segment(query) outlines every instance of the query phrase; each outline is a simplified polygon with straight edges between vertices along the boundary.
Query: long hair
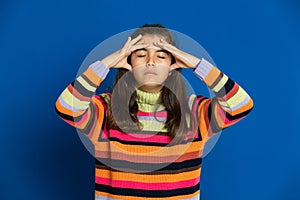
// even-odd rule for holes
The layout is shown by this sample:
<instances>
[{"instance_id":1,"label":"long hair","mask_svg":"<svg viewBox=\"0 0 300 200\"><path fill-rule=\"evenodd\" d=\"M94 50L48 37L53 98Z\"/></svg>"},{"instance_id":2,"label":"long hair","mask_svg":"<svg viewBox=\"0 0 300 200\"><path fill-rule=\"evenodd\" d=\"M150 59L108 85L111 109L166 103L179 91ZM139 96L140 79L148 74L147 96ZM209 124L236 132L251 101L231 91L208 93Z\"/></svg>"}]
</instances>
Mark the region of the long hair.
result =
<instances>
[{"instance_id":1,"label":"long hair","mask_svg":"<svg viewBox=\"0 0 300 200\"><path fill-rule=\"evenodd\" d=\"M127 70L128 69L119 68L117 72L113 86L113 96L109 105L108 114L108 129L117 129L126 132L135 132L141 130L141 124L137 118L138 106L136 99L137 94L135 89L138 84L135 80L132 73ZM164 105L167 112L167 118L165 124L165 126L168 131L169 135L172 139L176 138L183 139L189 130L189 123L194 123L195 119L187 103L187 98L186 87L181 74L181 69L175 69L175 72L172 72L170 76L166 79L162 88L160 99L162 104ZM140 34L157 35L163 36L167 42L175 46L176 45L172 35L166 28L159 24L145 24L134 32L130 37L135 38ZM175 59L172 55L172 63L176 62ZM130 62L130 55L127 61ZM132 94L129 98L128 94Z\"/></svg>"}]
</instances>

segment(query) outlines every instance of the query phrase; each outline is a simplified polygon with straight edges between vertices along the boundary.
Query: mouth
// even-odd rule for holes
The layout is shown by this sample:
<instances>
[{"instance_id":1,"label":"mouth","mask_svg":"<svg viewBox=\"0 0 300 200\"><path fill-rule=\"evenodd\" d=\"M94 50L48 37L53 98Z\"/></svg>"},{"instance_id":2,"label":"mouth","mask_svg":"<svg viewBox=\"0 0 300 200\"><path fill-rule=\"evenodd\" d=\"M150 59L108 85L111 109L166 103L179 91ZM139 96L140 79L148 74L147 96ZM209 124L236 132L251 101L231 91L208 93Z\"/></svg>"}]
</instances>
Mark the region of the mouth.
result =
<instances>
[{"instance_id":1,"label":"mouth","mask_svg":"<svg viewBox=\"0 0 300 200\"><path fill-rule=\"evenodd\" d=\"M152 71L148 71L143 74L145 75L157 75L157 73Z\"/></svg>"}]
</instances>

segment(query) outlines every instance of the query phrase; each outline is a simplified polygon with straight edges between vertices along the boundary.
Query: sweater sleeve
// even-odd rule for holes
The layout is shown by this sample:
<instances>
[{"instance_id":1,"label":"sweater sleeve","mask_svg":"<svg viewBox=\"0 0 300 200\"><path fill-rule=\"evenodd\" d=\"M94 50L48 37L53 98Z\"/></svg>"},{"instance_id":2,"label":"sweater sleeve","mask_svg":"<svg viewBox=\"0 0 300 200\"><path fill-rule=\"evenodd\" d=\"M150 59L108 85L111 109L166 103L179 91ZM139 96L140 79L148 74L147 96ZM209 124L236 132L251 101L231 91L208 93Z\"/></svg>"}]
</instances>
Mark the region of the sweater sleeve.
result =
<instances>
[{"instance_id":1,"label":"sweater sleeve","mask_svg":"<svg viewBox=\"0 0 300 200\"><path fill-rule=\"evenodd\" d=\"M71 83L65 88L56 101L55 108L57 113L64 121L73 126L85 134L93 141L97 140L98 136L101 131L102 123L104 118L105 112L105 108L101 98L98 96L94 95L95 92L107 75L109 70L101 61L97 61L92 64L79 76Z\"/></svg>"},{"instance_id":2,"label":"sweater sleeve","mask_svg":"<svg viewBox=\"0 0 300 200\"><path fill-rule=\"evenodd\" d=\"M229 127L242 119L252 110L253 106L253 101L251 98L243 88L220 71L220 70L204 59L202 59L197 65L194 72L214 93L215 97L211 98L207 98L199 95L196 99L200 133L208 140L213 134L218 132L225 128Z\"/></svg>"}]
</instances>

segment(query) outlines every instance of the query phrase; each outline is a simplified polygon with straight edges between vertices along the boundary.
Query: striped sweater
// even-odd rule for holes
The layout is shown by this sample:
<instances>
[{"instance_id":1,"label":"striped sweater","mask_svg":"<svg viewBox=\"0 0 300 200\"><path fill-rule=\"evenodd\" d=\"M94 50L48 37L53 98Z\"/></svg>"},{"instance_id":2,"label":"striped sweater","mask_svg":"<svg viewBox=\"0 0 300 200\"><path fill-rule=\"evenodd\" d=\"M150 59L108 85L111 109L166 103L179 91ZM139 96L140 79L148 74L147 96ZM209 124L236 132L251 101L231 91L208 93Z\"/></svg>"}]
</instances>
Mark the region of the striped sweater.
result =
<instances>
[{"instance_id":1,"label":"striped sweater","mask_svg":"<svg viewBox=\"0 0 300 200\"><path fill-rule=\"evenodd\" d=\"M173 144L164 125L167 115L164 105L158 105L160 93L149 93L137 90L137 101L139 109L137 116L142 125L142 130L138 133L125 133L119 130L107 129L106 124L108 104L110 95L106 94L95 95L96 90L106 76L109 70L104 64L98 61L90 65L88 69L66 88L56 101L56 111L62 119L82 132L91 140L95 148L95 200L122 199L139 200L150 199L155 200L200 199L200 178L202 162L202 155L205 143L217 132L232 125L246 116L253 107L253 102L249 95L235 82L206 60L202 59L194 70L195 74L215 93L215 97L209 98L199 95L191 95L187 102L195 115L198 123L198 127L196 133L186 137L180 144Z\"/></svg>"}]
</instances>

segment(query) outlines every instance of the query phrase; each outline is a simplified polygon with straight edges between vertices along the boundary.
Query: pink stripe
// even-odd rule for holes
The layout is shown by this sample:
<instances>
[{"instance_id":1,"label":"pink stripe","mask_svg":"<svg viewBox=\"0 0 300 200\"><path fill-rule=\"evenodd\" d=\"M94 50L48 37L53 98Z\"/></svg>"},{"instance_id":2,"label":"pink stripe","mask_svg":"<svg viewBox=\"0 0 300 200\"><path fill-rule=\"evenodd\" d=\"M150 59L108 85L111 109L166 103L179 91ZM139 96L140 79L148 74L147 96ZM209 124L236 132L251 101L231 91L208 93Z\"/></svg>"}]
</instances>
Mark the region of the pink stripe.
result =
<instances>
[{"instance_id":1,"label":"pink stripe","mask_svg":"<svg viewBox=\"0 0 300 200\"><path fill-rule=\"evenodd\" d=\"M138 111L137 116L148 116L155 117L153 116L165 118L167 117L167 112L165 111L161 111L154 113L156 112L148 112Z\"/></svg>"},{"instance_id":2,"label":"pink stripe","mask_svg":"<svg viewBox=\"0 0 300 200\"><path fill-rule=\"evenodd\" d=\"M88 112L86 112L82 117L80 121L76 122L76 124L81 125L82 125L82 123L86 122L86 121L88 117Z\"/></svg>"},{"instance_id":3,"label":"pink stripe","mask_svg":"<svg viewBox=\"0 0 300 200\"><path fill-rule=\"evenodd\" d=\"M227 124L232 124L242 119L243 118L240 118L233 120L230 121L225 115L225 113L223 109L222 110L221 106L218 106L218 111L219 115L224 123L224 124L229 125Z\"/></svg>"},{"instance_id":4,"label":"pink stripe","mask_svg":"<svg viewBox=\"0 0 300 200\"><path fill-rule=\"evenodd\" d=\"M205 97L202 96L198 98L197 97L194 103L196 105ZM196 113L198 108L198 106L194 106L193 114L194 113Z\"/></svg>"},{"instance_id":5,"label":"pink stripe","mask_svg":"<svg viewBox=\"0 0 300 200\"><path fill-rule=\"evenodd\" d=\"M168 182L148 183L130 181L127 181L113 180L105 178L97 177L96 175L95 180L96 183L110 186L118 188L129 188L133 189L152 190L170 190L174 189L190 187L195 185L200 182L200 177L193 179L183 181L173 182Z\"/></svg>"},{"instance_id":6,"label":"pink stripe","mask_svg":"<svg viewBox=\"0 0 300 200\"><path fill-rule=\"evenodd\" d=\"M170 138L171 137L158 135L142 134L124 133L117 130L110 130L109 135L111 136L109 137L114 137L124 141L130 141L145 142L149 142L164 143L168 143L170 142ZM103 134L103 138L108 138L108 134L107 131L104 131Z\"/></svg>"}]
</instances>

